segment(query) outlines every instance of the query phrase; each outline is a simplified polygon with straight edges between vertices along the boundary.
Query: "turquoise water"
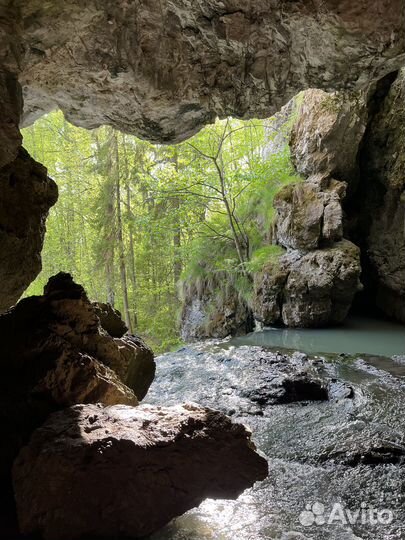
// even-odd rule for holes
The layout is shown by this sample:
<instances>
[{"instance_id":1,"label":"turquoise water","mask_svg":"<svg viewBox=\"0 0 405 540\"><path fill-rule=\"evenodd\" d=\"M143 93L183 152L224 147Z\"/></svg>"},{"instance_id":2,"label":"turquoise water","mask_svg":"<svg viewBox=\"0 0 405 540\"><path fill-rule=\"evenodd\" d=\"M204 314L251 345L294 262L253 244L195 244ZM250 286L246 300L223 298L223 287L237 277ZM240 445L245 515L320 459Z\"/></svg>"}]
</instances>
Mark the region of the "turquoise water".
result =
<instances>
[{"instance_id":1,"label":"turquoise water","mask_svg":"<svg viewBox=\"0 0 405 540\"><path fill-rule=\"evenodd\" d=\"M307 353L336 353L380 355L384 356L405 355L405 325L377 319L360 318L352 317L344 325L332 328L316 329L268 328L247 335L231 339L226 346L254 345L273 348L277 347L297 350Z\"/></svg>"}]
</instances>

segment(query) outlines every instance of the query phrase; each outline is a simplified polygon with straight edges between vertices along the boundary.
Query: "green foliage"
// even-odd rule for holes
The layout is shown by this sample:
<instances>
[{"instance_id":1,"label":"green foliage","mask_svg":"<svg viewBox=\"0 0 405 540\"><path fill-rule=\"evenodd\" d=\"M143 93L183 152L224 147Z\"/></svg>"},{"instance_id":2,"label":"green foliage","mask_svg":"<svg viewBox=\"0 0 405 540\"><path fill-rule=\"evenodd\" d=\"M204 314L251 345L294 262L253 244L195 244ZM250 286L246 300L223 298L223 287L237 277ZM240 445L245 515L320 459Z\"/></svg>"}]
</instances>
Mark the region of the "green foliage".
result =
<instances>
[{"instance_id":1,"label":"green foliage","mask_svg":"<svg viewBox=\"0 0 405 540\"><path fill-rule=\"evenodd\" d=\"M254 251L251 259L247 265L249 272L254 273L259 272L268 265L276 263L280 257L285 253L285 249L278 245L266 245Z\"/></svg>"},{"instance_id":2,"label":"green foliage","mask_svg":"<svg viewBox=\"0 0 405 540\"><path fill-rule=\"evenodd\" d=\"M108 127L87 131L68 124L61 113L55 112L41 119L33 126L23 130L24 144L33 157L46 165L59 187L59 201L50 211L43 254L43 270L25 294L40 294L49 277L61 270L71 272L75 280L83 284L92 300L113 301L136 332L145 337L158 353L179 345L178 317L181 306L181 293L191 289L200 293L210 291L217 307L226 298L229 288L235 289L244 301L249 302L252 294L252 273L280 254L280 248L272 245L273 197L284 186L299 180L293 168L287 143L277 154L266 155L266 147L274 138L270 120L243 121L227 119L208 126L188 141L176 146L155 146L131 136L116 132ZM292 125L294 111L281 127L287 136Z\"/></svg>"},{"instance_id":3,"label":"green foliage","mask_svg":"<svg viewBox=\"0 0 405 540\"><path fill-rule=\"evenodd\" d=\"M218 306L218 295L224 303L227 293L227 287L231 287L238 293L240 298L249 305L253 294L253 281L250 275L261 270L270 263L274 265L284 252L284 248L272 244L272 237L275 215L273 204L275 195L284 187L302 181L301 177L297 175L291 162L290 149L287 143L276 153L263 157L263 150L268 142L265 130L255 130L256 137L253 145L246 147L246 140L242 138L238 141L234 141L230 158L225 151L224 172L230 174L232 179L229 183L229 192L239 194L235 206L238 220L242 225L249 240L249 250L246 260L242 266L236 254L232 238L224 238L229 232L229 225L225 215L216 213L217 205L207 216L205 227L217 233L215 238L207 233L194 239L189 246L189 260L182 274L183 292L184 297L190 290L195 293L215 298ZM243 157L241 167L239 160L237 176L226 168L227 159L231 160L232 155L243 156L250 153L249 163ZM286 142L292 128L300 100L297 100L292 113L280 128L284 131ZM240 128L240 124L232 121L229 126L230 130ZM202 152L214 154L215 150L211 147L204 147ZM270 140L275 136L271 131ZM216 126L216 138L219 131Z\"/></svg>"}]
</instances>

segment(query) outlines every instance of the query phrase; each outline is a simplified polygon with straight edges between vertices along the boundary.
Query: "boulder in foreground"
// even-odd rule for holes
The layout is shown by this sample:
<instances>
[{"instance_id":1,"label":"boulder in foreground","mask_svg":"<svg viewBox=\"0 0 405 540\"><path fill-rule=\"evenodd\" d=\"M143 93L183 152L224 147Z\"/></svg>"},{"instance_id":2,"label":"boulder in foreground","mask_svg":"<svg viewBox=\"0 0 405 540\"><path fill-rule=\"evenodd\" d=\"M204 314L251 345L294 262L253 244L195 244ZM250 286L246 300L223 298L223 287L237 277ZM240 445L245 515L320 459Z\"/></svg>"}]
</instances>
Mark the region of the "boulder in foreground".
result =
<instances>
[{"instance_id":1,"label":"boulder in foreground","mask_svg":"<svg viewBox=\"0 0 405 540\"><path fill-rule=\"evenodd\" d=\"M233 423L222 413L192 403L170 407L142 405L136 408L123 405L104 407L100 405L78 405L53 414L41 428L37 429L28 445L20 453L14 465L13 480L21 533L41 533L45 540L72 540L86 535L104 537L142 537L159 529L173 518L200 504L206 498L235 498L245 489L268 476L267 461L256 452L248 430L240 424Z\"/></svg>"},{"instance_id":2,"label":"boulder in foreground","mask_svg":"<svg viewBox=\"0 0 405 540\"><path fill-rule=\"evenodd\" d=\"M108 333L103 324L114 333L103 317L99 317L100 310L88 298L82 286L74 282L70 274L60 273L50 279L44 289L44 295L24 298L14 307L0 317L0 329L2 372L0 383L0 419L3 441L0 447L0 479L9 476L12 463L21 448L29 439L32 432L44 422L51 412L80 403L102 403L107 406L117 404L136 405L145 395L154 377L155 367L153 352L139 337L127 335L117 338ZM114 315L116 328L118 325L118 314L111 309L110 320Z\"/></svg>"}]
</instances>

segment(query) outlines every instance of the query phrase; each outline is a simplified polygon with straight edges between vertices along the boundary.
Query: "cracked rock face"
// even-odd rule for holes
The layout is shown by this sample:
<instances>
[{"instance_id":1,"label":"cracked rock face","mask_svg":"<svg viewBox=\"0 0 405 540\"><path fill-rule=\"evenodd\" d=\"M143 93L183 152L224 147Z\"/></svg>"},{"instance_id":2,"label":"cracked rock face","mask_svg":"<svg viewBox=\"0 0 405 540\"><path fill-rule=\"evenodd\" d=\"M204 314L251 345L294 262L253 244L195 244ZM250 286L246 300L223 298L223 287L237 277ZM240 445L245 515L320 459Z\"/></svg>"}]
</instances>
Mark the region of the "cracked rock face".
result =
<instances>
[{"instance_id":1,"label":"cracked rock face","mask_svg":"<svg viewBox=\"0 0 405 540\"><path fill-rule=\"evenodd\" d=\"M49 208L57 201L57 186L47 175L46 169L41 165L32 159L24 149L20 148L15 159L0 169L0 314L16 302L29 284L35 279L41 269L41 253L45 231L45 223Z\"/></svg>"},{"instance_id":2,"label":"cracked rock face","mask_svg":"<svg viewBox=\"0 0 405 540\"><path fill-rule=\"evenodd\" d=\"M343 236L342 212L341 201L344 197L346 190L346 184L320 175L309 177L305 182L289 185L282 189L275 197L273 205L277 211L278 218L277 223L276 236L278 243L287 248L306 250L316 249L321 246L341 240Z\"/></svg>"},{"instance_id":3,"label":"cracked rock face","mask_svg":"<svg viewBox=\"0 0 405 540\"><path fill-rule=\"evenodd\" d=\"M319 2L279 2L263 0L248 3L237 0L194 2L190 0L130 2L119 0L107 3L93 2L84 4L78 0L52 1L30 0L19 3L21 18L13 54L5 48L4 63L17 72L24 91L24 123L31 123L41 114L55 107L61 108L72 123L88 128L108 124L156 142L172 142L184 139L218 116L269 117L299 91L306 88L321 88L327 90L358 89L394 70L404 61L405 44L403 4L401 0L362 0L358 2L330 0Z\"/></svg>"},{"instance_id":4,"label":"cracked rock face","mask_svg":"<svg viewBox=\"0 0 405 540\"><path fill-rule=\"evenodd\" d=\"M254 294L253 305L255 318L267 325L280 324L291 327L320 327L342 322L346 317L354 297L360 286L360 250L352 243L345 239L328 247L311 251L305 254L296 250L290 251L276 262L255 275L254 282Z\"/></svg>"},{"instance_id":5,"label":"cracked rock face","mask_svg":"<svg viewBox=\"0 0 405 540\"><path fill-rule=\"evenodd\" d=\"M237 498L242 491L268 475L267 461L256 453L248 430L240 424L233 423L222 413L193 404L168 407L144 405L135 408L124 406L79 405L52 415L43 427L36 430L29 444L20 453L13 467L13 480L20 528L23 533L40 533L45 540L68 540L90 536L139 538L154 532L175 517L198 505L206 498Z\"/></svg>"},{"instance_id":6,"label":"cracked rock face","mask_svg":"<svg viewBox=\"0 0 405 540\"><path fill-rule=\"evenodd\" d=\"M354 297L360 286L360 250L350 242L346 240L334 244L331 248L313 251L295 261L293 251L287 258L288 276L284 291L284 302L282 306L282 320L286 326L297 327L304 327L313 326L318 327L341 322L346 318Z\"/></svg>"},{"instance_id":7,"label":"cracked rock face","mask_svg":"<svg viewBox=\"0 0 405 540\"><path fill-rule=\"evenodd\" d=\"M298 172L307 177L316 174L321 174L351 183L355 181L358 174L357 158L358 148L364 134L367 122L367 106L365 96L361 93L337 92L329 94L321 90L309 90L305 92L298 119L293 128L290 141L292 158Z\"/></svg>"}]
</instances>

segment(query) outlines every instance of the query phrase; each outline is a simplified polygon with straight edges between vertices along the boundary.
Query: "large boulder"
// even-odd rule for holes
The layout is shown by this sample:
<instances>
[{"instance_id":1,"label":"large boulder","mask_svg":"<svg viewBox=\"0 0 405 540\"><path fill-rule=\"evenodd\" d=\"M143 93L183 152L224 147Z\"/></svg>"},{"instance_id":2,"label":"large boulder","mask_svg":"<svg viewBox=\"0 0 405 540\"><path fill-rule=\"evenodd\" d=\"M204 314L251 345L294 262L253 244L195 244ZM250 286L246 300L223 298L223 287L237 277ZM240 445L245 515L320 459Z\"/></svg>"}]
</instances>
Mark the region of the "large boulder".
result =
<instances>
[{"instance_id":1,"label":"large boulder","mask_svg":"<svg viewBox=\"0 0 405 540\"><path fill-rule=\"evenodd\" d=\"M353 244L346 239L328 248L313 251L295 260L295 253L287 255L287 264L289 271L283 294L282 319L286 326L297 327L317 327L340 323L346 318L355 295L361 287L360 282L360 250Z\"/></svg>"},{"instance_id":2,"label":"large boulder","mask_svg":"<svg viewBox=\"0 0 405 540\"><path fill-rule=\"evenodd\" d=\"M82 286L74 283L70 275L61 273L50 279L44 290L44 295L24 299L8 312L0 317L0 337L2 344L2 377L0 383L0 420L3 426L4 442L1 448L0 474L6 474L14 457L33 429L39 426L52 411L74 404L100 402L106 405L120 404L137 405L137 391L141 400L152 381L155 367L152 351L141 342L132 337L112 338L102 329L95 307L89 300Z\"/></svg>"},{"instance_id":3,"label":"large boulder","mask_svg":"<svg viewBox=\"0 0 405 540\"><path fill-rule=\"evenodd\" d=\"M282 324L282 311L284 290L288 275L288 266L284 264L284 259L281 257L268 262L260 271L254 273L252 305L253 313L255 319L266 326L277 325Z\"/></svg>"},{"instance_id":4,"label":"large boulder","mask_svg":"<svg viewBox=\"0 0 405 540\"><path fill-rule=\"evenodd\" d=\"M138 336L127 334L128 329L121 318L121 314L108 303L92 302L101 327L113 340L98 335L92 342L83 344L87 348L101 360L112 368L119 376L135 393L139 400L144 398L150 385L154 379L156 366L154 359L154 354L150 347Z\"/></svg>"},{"instance_id":5,"label":"large boulder","mask_svg":"<svg viewBox=\"0 0 405 540\"><path fill-rule=\"evenodd\" d=\"M351 306L354 296L360 287L360 251L355 245L345 239L327 248L314 250L304 254L298 251L291 251L279 258L277 262L267 266L260 272L255 275L253 304L255 318L267 325L282 324L292 327L318 327L343 322Z\"/></svg>"},{"instance_id":6,"label":"large boulder","mask_svg":"<svg viewBox=\"0 0 405 540\"><path fill-rule=\"evenodd\" d=\"M33 436L29 444L20 453L13 467L13 481L21 533L40 533L45 540L75 540L86 536L139 538L154 532L173 518L198 505L206 498L237 498L242 491L268 475L267 461L256 453L248 431L242 425L233 423L226 416L214 410L191 404L185 404L167 408L144 405L137 407L117 406L104 408L100 405L79 405L54 414Z\"/></svg>"},{"instance_id":7,"label":"large boulder","mask_svg":"<svg viewBox=\"0 0 405 540\"><path fill-rule=\"evenodd\" d=\"M343 235L343 216L341 202L345 194L345 183L320 175L316 175L309 178L304 182L287 185L277 193L274 199L273 205L277 213L277 219L276 238L279 244L287 248L306 250L312 250L342 239Z\"/></svg>"}]
</instances>

